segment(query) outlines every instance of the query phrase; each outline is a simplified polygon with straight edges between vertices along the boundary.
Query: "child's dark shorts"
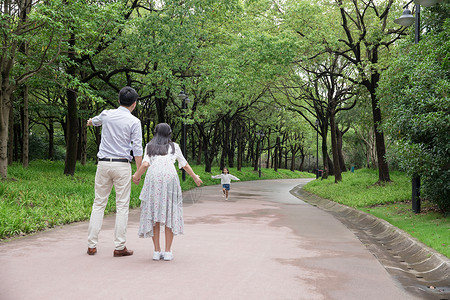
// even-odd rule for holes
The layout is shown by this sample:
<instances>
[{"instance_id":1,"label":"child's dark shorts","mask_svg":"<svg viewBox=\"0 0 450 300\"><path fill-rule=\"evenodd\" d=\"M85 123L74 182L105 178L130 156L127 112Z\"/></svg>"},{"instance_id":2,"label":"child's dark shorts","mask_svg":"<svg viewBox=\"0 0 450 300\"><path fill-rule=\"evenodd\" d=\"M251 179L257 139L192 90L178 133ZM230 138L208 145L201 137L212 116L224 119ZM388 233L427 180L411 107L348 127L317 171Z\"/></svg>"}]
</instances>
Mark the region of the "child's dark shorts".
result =
<instances>
[{"instance_id":1,"label":"child's dark shorts","mask_svg":"<svg viewBox=\"0 0 450 300\"><path fill-rule=\"evenodd\" d=\"M228 190L230 190L230 184L224 184L222 185L223 189Z\"/></svg>"}]
</instances>

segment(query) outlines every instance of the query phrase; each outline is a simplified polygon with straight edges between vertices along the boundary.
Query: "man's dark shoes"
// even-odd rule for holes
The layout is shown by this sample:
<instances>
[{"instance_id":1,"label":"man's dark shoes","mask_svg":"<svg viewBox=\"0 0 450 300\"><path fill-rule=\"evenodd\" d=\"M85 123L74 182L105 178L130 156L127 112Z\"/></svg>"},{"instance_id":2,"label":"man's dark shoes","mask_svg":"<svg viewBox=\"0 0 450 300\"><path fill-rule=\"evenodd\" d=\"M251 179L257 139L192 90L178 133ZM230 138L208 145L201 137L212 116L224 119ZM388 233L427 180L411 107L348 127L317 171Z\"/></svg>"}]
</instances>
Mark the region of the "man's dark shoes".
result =
<instances>
[{"instance_id":1,"label":"man's dark shoes","mask_svg":"<svg viewBox=\"0 0 450 300\"><path fill-rule=\"evenodd\" d=\"M97 249L95 248L88 248L87 253L89 255L95 255L97 253Z\"/></svg>"},{"instance_id":2,"label":"man's dark shoes","mask_svg":"<svg viewBox=\"0 0 450 300\"><path fill-rule=\"evenodd\" d=\"M127 250L126 246L124 249L120 250L114 250L114 254L112 255L115 257L130 256L134 253L133 252L132 250Z\"/></svg>"}]
</instances>

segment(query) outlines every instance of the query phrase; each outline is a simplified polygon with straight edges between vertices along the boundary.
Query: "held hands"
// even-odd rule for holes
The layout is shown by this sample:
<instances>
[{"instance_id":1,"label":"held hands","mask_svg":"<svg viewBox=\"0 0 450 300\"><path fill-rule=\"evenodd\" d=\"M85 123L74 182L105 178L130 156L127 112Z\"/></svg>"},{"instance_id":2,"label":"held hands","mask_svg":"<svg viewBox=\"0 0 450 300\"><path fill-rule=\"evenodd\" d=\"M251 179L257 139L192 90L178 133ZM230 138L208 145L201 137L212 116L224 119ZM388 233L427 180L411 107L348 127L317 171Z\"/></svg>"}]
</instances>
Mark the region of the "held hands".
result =
<instances>
[{"instance_id":1,"label":"held hands","mask_svg":"<svg viewBox=\"0 0 450 300\"><path fill-rule=\"evenodd\" d=\"M142 162L132 177L132 181L137 185L138 185L144 172L146 171L149 166L149 163L145 161L143 162ZM136 163L139 164L139 162Z\"/></svg>"},{"instance_id":2,"label":"held hands","mask_svg":"<svg viewBox=\"0 0 450 300\"><path fill-rule=\"evenodd\" d=\"M136 174L132 175L132 180L137 186L139 183L141 178L136 176Z\"/></svg>"}]
</instances>

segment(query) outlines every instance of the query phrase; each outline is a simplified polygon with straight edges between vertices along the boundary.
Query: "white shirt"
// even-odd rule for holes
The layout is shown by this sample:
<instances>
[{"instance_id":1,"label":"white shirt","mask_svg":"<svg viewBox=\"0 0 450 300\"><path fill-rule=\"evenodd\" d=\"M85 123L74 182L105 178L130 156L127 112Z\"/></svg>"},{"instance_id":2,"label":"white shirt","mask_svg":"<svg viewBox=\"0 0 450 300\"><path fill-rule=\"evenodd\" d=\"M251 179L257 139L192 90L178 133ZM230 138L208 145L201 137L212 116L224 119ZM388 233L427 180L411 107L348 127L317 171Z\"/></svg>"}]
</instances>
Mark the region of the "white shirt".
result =
<instances>
[{"instance_id":1,"label":"white shirt","mask_svg":"<svg viewBox=\"0 0 450 300\"><path fill-rule=\"evenodd\" d=\"M212 176L210 177L216 179L221 179L221 184L230 184L231 182L231 180L235 180L239 181L240 179L230 174L226 174L222 173L223 174Z\"/></svg>"},{"instance_id":2,"label":"white shirt","mask_svg":"<svg viewBox=\"0 0 450 300\"><path fill-rule=\"evenodd\" d=\"M165 155L159 155L151 156L151 158L148 154L148 144L145 148L145 152L144 155L143 162L148 162L150 166L155 160L168 157L173 165L177 159L178 163L179 170L180 169L181 169L187 165L187 162L183 155L181 150L178 144L177 143L173 143L174 145L175 151L172 155L172 148L169 144L168 151L169 152Z\"/></svg>"},{"instance_id":3,"label":"white shirt","mask_svg":"<svg viewBox=\"0 0 450 300\"><path fill-rule=\"evenodd\" d=\"M101 141L98 154L97 153L98 158L125 158L132 162L132 157L129 151L133 150L133 156L142 156L143 152L142 147L142 134L141 123L139 119L132 115L130 111L125 107L121 106L116 109L105 110L99 115L92 118L92 122L93 126L102 126Z\"/></svg>"}]
</instances>

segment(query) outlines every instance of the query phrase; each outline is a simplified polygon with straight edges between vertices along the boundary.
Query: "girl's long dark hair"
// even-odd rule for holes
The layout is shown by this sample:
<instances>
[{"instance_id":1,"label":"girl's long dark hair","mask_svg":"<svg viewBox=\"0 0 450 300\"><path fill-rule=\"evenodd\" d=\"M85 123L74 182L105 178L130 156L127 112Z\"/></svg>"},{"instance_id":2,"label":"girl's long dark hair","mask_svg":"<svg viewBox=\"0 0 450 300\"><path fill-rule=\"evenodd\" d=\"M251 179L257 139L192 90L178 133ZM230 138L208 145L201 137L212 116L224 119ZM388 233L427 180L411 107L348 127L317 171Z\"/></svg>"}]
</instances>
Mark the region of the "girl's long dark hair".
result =
<instances>
[{"instance_id":1,"label":"girl's long dark hair","mask_svg":"<svg viewBox=\"0 0 450 300\"><path fill-rule=\"evenodd\" d=\"M172 149L172 154L175 153L175 148L174 143L170 140L172 132L171 127L166 123L159 123L155 129L154 136L151 141L147 145L147 153L150 157L157 155L164 155L168 154L169 144Z\"/></svg>"}]
</instances>

